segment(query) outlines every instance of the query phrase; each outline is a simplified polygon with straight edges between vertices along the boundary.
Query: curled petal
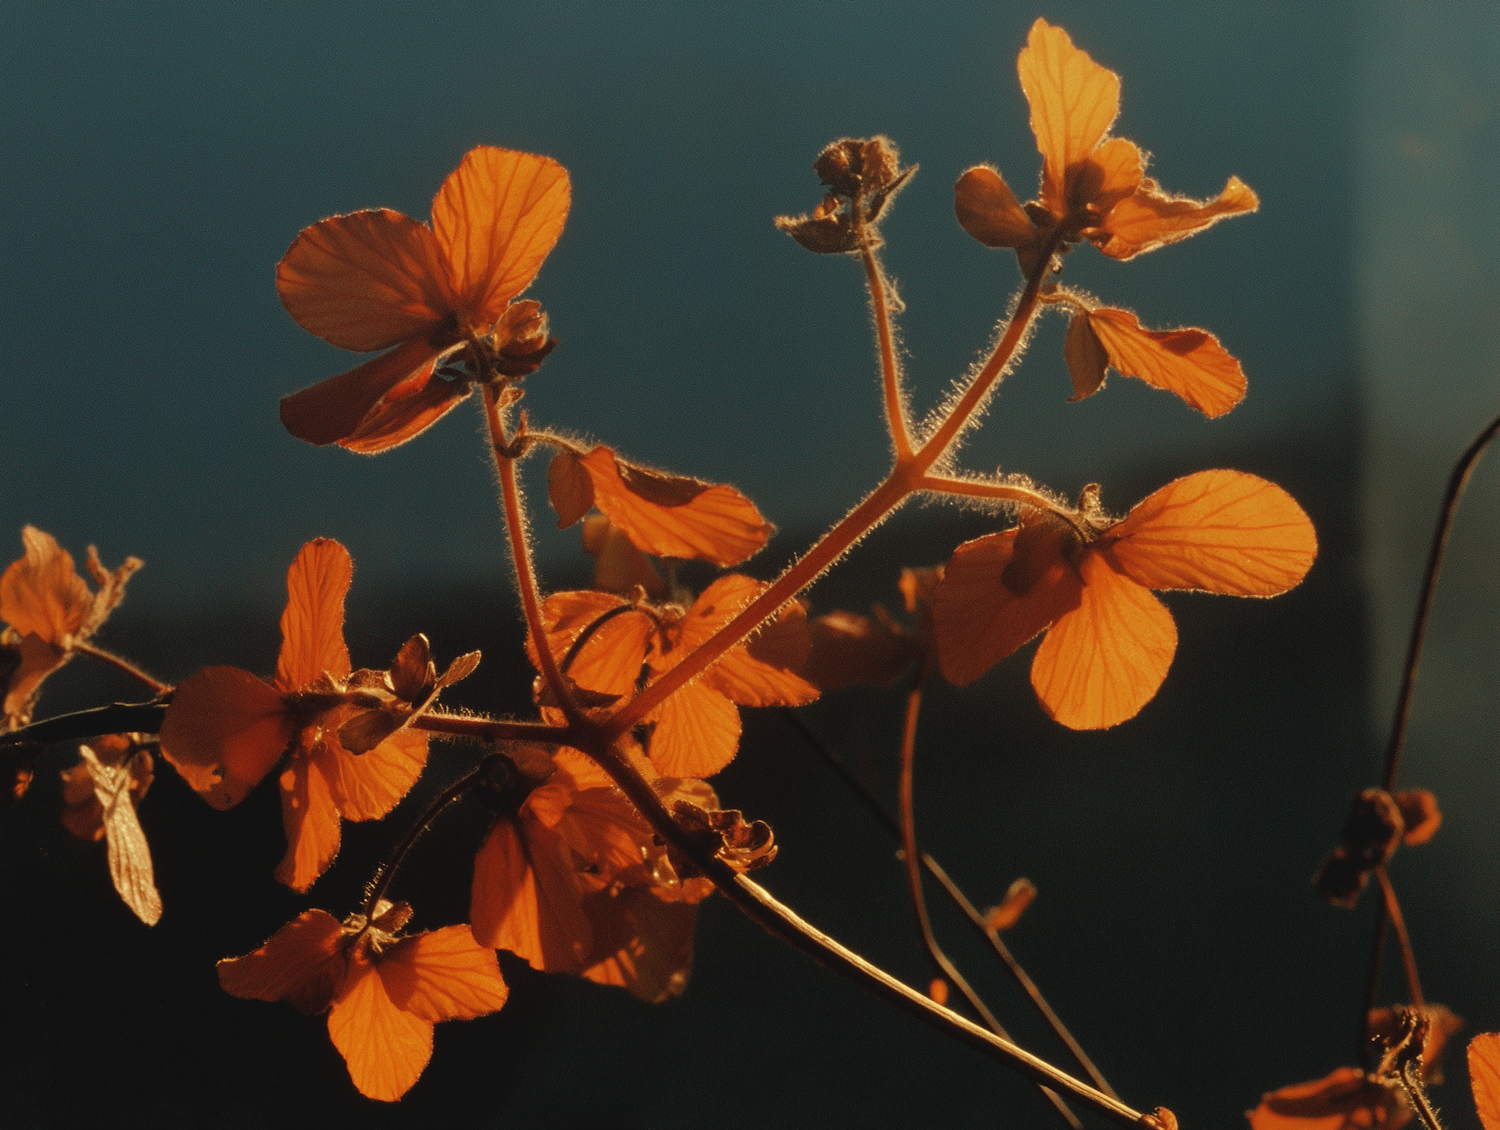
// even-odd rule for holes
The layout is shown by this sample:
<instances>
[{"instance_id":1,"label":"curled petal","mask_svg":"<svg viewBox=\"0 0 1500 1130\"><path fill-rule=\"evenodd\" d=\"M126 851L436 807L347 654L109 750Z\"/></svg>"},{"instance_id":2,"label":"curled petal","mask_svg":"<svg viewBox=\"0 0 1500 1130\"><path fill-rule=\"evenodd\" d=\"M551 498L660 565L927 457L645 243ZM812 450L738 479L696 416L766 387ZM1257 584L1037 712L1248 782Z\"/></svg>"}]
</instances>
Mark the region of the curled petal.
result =
<instances>
[{"instance_id":1,"label":"curled petal","mask_svg":"<svg viewBox=\"0 0 1500 1130\"><path fill-rule=\"evenodd\" d=\"M421 433L444 416L471 393L473 387L466 379L449 380L435 374L436 362L429 362L411 376L384 395L367 413L352 433L336 442L344 448L362 454L377 454L404 443Z\"/></svg>"},{"instance_id":2,"label":"curled petal","mask_svg":"<svg viewBox=\"0 0 1500 1130\"><path fill-rule=\"evenodd\" d=\"M345 1060L352 1080L361 1094L380 1101L393 1102L401 1098L417 1081L432 1055L433 1023L395 1005L378 968L361 962L352 972L345 989L329 1013L328 1026L330 1038Z\"/></svg>"},{"instance_id":3,"label":"curled petal","mask_svg":"<svg viewBox=\"0 0 1500 1130\"><path fill-rule=\"evenodd\" d=\"M507 1000L509 990L501 975L493 949L478 946L468 925L457 925L401 939L382 954L377 967L392 1002L401 1009L429 1022L457 1019L473 1019L499 1010Z\"/></svg>"},{"instance_id":4,"label":"curled petal","mask_svg":"<svg viewBox=\"0 0 1500 1130\"><path fill-rule=\"evenodd\" d=\"M1149 590L1113 568L1103 553L1089 552L1078 566L1083 582L1080 605L1057 619L1038 649L1032 667L1032 684L1047 714L1070 729L1103 729L1133 718L1157 692L1176 652L1177 634L1171 614Z\"/></svg>"},{"instance_id":5,"label":"curled petal","mask_svg":"<svg viewBox=\"0 0 1500 1130\"><path fill-rule=\"evenodd\" d=\"M1299 505L1280 487L1256 476L1229 470L1213 470L1187 476L1165 486L1140 503L1106 535L1109 557L1133 580L1152 589L1193 589L1244 596L1272 596L1286 591L1301 582L1317 555L1315 529Z\"/></svg>"},{"instance_id":6,"label":"curled petal","mask_svg":"<svg viewBox=\"0 0 1500 1130\"><path fill-rule=\"evenodd\" d=\"M1058 220L1068 214L1073 185L1092 151L1097 147L1118 114L1120 84L1118 76L1098 64L1073 44L1065 30L1038 18L1029 32L1027 47L1022 50L1017 63L1020 81L1031 108L1031 123L1044 163L1041 201Z\"/></svg>"},{"instance_id":7,"label":"curled petal","mask_svg":"<svg viewBox=\"0 0 1500 1130\"><path fill-rule=\"evenodd\" d=\"M574 524L585 516L594 505L594 491L591 477L582 464L580 456L571 450L559 451L550 463L547 476L549 500L558 517L558 528L563 529Z\"/></svg>"},{"instance_id":8,"label":"curled petal","mask_svg":"<svg viewBox=\"0 0 1500 1130\"><path fill-rule=\"evenodd\" d=\"M1206 202L1184 197L1172 197L1160 192L1154 182L1147 177L1139 190L1115 204L1095 229L1085 233L1105 255L1124 260L1194 235L1225 218L1258 210L1258 197L1243 181L1232 175L1218 198Z\"/></svg>"},{"instance_id":9,"label":"curled petal","mask_svg":"<svg viewBox=\"0 0 1500 1130\"><path fill-rule=\"evenodd\" d=\"M332 377L282 398L279 417L289 433L313 445L338 443L366 453L392 446L422 429L412 431L379 447L370 447L376 434L388 435L401 429L391 417L401 411L387 399L399 388L420 384L424 390L430 382L435 360L450 346L433 344L426 336L410 339L395 348L340 375Z\"/></svg>"},{"instance_id":10,"label":"curled petal","mask_svg":"<svg viewBox=\"0 0 1500 1130\"><path fill-rule=\"evenodd\" d=\"M982 537L959 546L946 566L933 603L940 668L949 682L965 686L1071 610L1077 608L1082 598L1078 576L1060 556L1044 561L1026 594L1017 594L1003 579L1015 557L1017 530Z\"/></svg>"},{"instance_id":11,"label":"curled petal","mask_svg":"<svg viewBox=\"0 0 1500 1130\"><path fill-rule=\"evenodd\" d=\"M1088 313L1079 310L1071 318L1064 345L1064 354L1075 393L1069 400L1075 402L1091 396L1103 386L1110 360L1107 352L1091 324Z\"/></svg>"},{"instance_id":12,"label":"curled petal","mask_svg":"<svg viewBox=\"0 0 1500 1130\"><path fill-rule=\"evenodd\" d=\"M350 673L351 665L343 636L344 602L352 577L353 561L345 548L334 539L318 538L305 544L288 570L289 601L281 619L283 642L277 665L277 686L286 693L304 689L325 673L341 679Z\"/></svg>"},{"instance_id":13,"label":"curled petal","mask_svg":"<svg viewBox=\"0 0 1500 1130\"><path fill-rule=\"evenodd\" d=\"M163 720L160 736L163 755L202 796L219 809L234 807L268 773L295 736L295 727L285 713L282 695L255 675L233 667L209 667L195 673L177 687Z\"/></svg>"},{"instance_id":14,"label":"curled petal","mask_svg":"<svg viewBox=\"0 0 1500 1130\"><path fill-rule=\"evenodd\" d=\"M91 610L93 597L86 583L77 572L70 554L50 535L32 526L22 529L24 556L11 564L0 577L0 617L22 636L34 634L47 643L58 644L67 636L77 633Z\"/></svg>"},{"instance_id":15,"label":"curled petal","mask_svg":"<svg viewBox=\"0 0 1500 1130\"><path fill-rule=\"evenodd\" d=\"M978 166L965 172L955 184L955 209L958 221L965 231L981 243L994 248L1014 248L1026 245L1036 239L1037 231L1032 221L998 172L986 166Z\"/></svg>"},{"instance_id":16,"label":"curled petal","mask_svg":"<svg viewBox=\"0 0 1500 1130\"><path fill-rule=\"evenodd\" d=\"M337 346L360 352L379 350L417 338L426 338L453 309L447 290L447 274L437 240L427 226L389 209L373 209L332 217L306 228L296 239L277 267L277 289L284 306L301 327Z\"/></svg>"},{"instance_id":17,"label":"curled petal","mask_svg":"<svg viewBox=\"0 0 1500 1130\"><path fill-rule=\"evenodd\" d=\"M327 1009L341 988L347 963L346 953L340 948L341 926L338 920L325 911L314 909L305 912L280 930L258 949L247 955L221 960L217 966L220 985L229 993L240 998L273 1001L287 1000L304 1013L315 1014Z\"/></svg>"},{"instance_id":18,"label":"curled petal","mask_svg":"<svg viewBox=\"0 0 1500 1130\"><path fill-rule=\"evenodd\" d=\"M459 167L444 182L432 204L433 233L448 262L454 308L463 310L475 329L486 330L504 311L507 304L530 284L562 232L570 205L571 191L567 170L551 158L483 145L468 151Z\"/></svg>"},{"instance_id":19,"label":"curled petal","mask_svg":"<svg viewBox=\"0 0 1500 1130\"><path fill-rule=\"evenodd\" d=\"M762 548L773 529L749 500L732 487L661 473L619 461L610 448L600 445L580 459L594 484L594 503L643 552L654 555L706 560L723 567L734 566Z\"/></svg>"},{"instance_id":20,"label":"curled petal","mask_svg":"<svg viewBox=\"0 0 1500 1130\"><path fill-rule=\"evenodd\" d=\"M1105 308L1075 314L1074 323L1086 322L1108 356L1109 364L1126 376L1138 378L1155 387L1171 392L1212 419L1222 415L1239 403L1245 395L1246 383L1240 363L1222 347L1214 335L1198 329L1147 331L1129 311Z\"/></svg>"}]
</instances>

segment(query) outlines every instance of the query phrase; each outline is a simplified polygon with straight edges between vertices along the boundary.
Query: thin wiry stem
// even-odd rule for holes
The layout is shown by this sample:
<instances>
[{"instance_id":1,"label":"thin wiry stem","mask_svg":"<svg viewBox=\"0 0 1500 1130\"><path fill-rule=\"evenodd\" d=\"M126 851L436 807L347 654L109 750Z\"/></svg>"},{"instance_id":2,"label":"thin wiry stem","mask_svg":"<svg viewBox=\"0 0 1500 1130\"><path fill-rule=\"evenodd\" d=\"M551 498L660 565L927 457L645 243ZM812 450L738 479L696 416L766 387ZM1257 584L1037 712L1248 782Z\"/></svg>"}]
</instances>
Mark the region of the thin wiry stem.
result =
<instances>
[{"instance_id":1,"label":"thin wiry stem","mask_svg":"<svg viewBox=\"0 0 1500 1130\"><path fill-rule=\"evenodd\" d=\"M909 459L912 453L898 363L895 352L887 290L888 286L867 230L861 225L861 253L876 328L887 422L898 461Z\"/></svg>"},{"instance_id":2,"label":"thin wiry stem","mask_svg":"<svg viewBox=\"0 0 1500 1130\"><path fill-rule=\"evenodd\" d=\"M32 723L16 730L0 733L0 747L19 744L45 745L57 742L80 740L103 734L133 732L158 733L167 707L166 702L151 702L140 704L115 704L73 712Z\"/></svg>"},{"instance_id":3,"label":"thin wiry stem","mask_svg":"<svg viewBox=\"0 0 1500 1130\"><path fill-rule=\"evenodd\" d=\"M1119 1096L1091 1060L995 930L934 858L924 850L920 857L923 866L975 928L990 944L1037 1010L1100 1091L1112 1097ZM903 837L900 823L830 745L819 736L796 711L784 707L782 714L805 741L899 843Z\"/></svg>"},{"instance_id":4,"label":"thin wiry stem","mask_svg":"<svg viewBox=\"0 0 1500 1130\"><path fill-rule=\"evenodd\" d=\"M917 845L914 809L914 768L916 739L922 696L922 688L931 667L930 654L919 665L907 697L903 720L900 760L899 805L904 867L910 899L919 932L930 959L939 975L952 982L992 1031L1001 1038L1011 1039L1005 1029L941 947L932 928L922 888L921 854ZM1055 1092L1043 1085L1038 1087L1067 1124L1077 1130L1082 1130L1082 1125L1063 1099Z\"/></svg>"},{"instance_id":5,"label":"thin wiry stem","mask_svg":"<svg viewBox=\"0 0 1500 1130\"><path fill-rule=\"evenodd\" d=\"M376 906L384 895L406 855L417 840L443 810L482 781L489 768L487 760L445 789L428 807L402 838L387 860L380 866L368 887L364 911L367 920L374 917Z\"/></svg>"},{"instance_id":6,"label":"thin wiry stem","mask_svg":"<svg viewBox=\"0 0 1500 1130\"><path fill-rule=\"evenodd\" d=\"M1400 945L1407 984L1413 1006L1421 1013L1426 1009L1414 953L1394 888L1389 878L1386 867L1382 864L1374 869L1382 890L1384 907Z\"/></svg>"},{"instance_id":7,"label":"thin wiry stem","mask_svg":"<svg viewBox=\"0 0 1500 1130\"><path fill-rule=\"evenodd\" d=\"M88 643L75 643L71 646L73 651L109 665L142 682L158 696L166 694L174 689L172 685L156 679L128 660Z\"/></svg>"}]
</instances>

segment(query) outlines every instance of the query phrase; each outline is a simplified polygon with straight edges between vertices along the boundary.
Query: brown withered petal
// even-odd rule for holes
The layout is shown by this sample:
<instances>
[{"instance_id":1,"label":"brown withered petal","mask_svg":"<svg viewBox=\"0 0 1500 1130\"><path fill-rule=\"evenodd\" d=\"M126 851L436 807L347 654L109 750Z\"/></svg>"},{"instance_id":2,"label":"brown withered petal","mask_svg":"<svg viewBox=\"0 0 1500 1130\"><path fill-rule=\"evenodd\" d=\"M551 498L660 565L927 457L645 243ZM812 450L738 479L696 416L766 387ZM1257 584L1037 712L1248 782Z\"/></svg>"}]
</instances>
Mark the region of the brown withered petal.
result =
<instances>
[{"instance_id":1,"label":"brown withered petal","mask_svg":"<svg viewBox=\"0 0 1500 1130\"><path fill-rule=\"evenodd\" d=\"M919 647L913 638L888 618L872 618L843 611L835 611L812 619L808 625L811 641L809 657L802 670L803 677L825 692L859 684L883 687L891 685L916 657Z\"/></svg>"},{"instance_id":2,"label":"brown withered petal","mask_svg":"<svg viewBox=\"0 0 1500 1130\"><path fill-rule=\"evenodd\" d=\"M584 467L578 454L571 451L561 451L553 459L549 466L547 475L549 500L558 517L558 528L562 529L572 525L585 516L594 505L594 489L591 477Z\"/></svg>"},{"instance_id":3,"label":"brown withered petal","mask_svg":"<svg viewBox=\"0 0 1500 1130\"><path fill-rule=\"evenodd\" d=\"M1381 789L1369 788L1354 796L1342 833L1343 845L1366 867L1372 868L1390 860L1405 830L1404 821L1399 807L1389 793Z\"/></svg>"},{"instance_id":4,"label":"brown withered petal","mask_svg":"<svg viewBox=\"0 0 1500 1130\"><path fill-rule=\"evenodd\" d=\"M1447 1041L1463 1027L1464 1021L1443 1004L1426 1004L1423 1015L1427 1025L1420 1047L1423 1080L1428 1083L1441 1084L1443 1079L1441 1060ZM1404 1032L1403 1015L1415 1016L1417 1011L1408 1005L1373 1009L1368 1014L1367 1029L1371 1038L1388 1045L1400 1040Z\"/></svg>"},{"instance_id":5,"label":"brown withered petal","mask_svg":"<svg viewBox=\"0 0 1500 1130\"><path fill-rule=\"evenodd\" d=\"M1010 886L1000 904L985 910L984 915L986 925L999 932L1014 927L1039 892L1031 880L1023 877L1015 880Z\"/></svg>"},{"instance_id":6,"label":"brown withered petal","mask_svg":"<svg viewBox=\"0 0 1500 1130\"><path fill-rule=\"evenodd\" d=\"M1425 843L1432 838L1441 826L1443 818L1434 794L1429 790L1417 789L1395 793L1394 799L1401 812L1405 825L1404 843L1409 846Z\"/></svg>"},{"instance_id":7,"label":"brown withered petal","mask_svg":"<svg viewBox=\"0 0 1500 1130\"><path fill-rule=\"evenodd\" d=\"M959 223L967 233L984 245L994 248L1017 248L1032 243L1039 234L1032 220L998 172L987 166L977 166L964 173L955 184L955 211Z\"/></svg>"},{"instance_id":8,"label":"brown withered petal","mask_svg":"<svg viewBox=\"0 0 1500 1130\"><path fill-rule=\"evenodd\" d=\"M769 825L760 820L747 822L740 810L706 810L686 800L677 800L672 806L672 813L683 830L707 847L713 847L718 858L735 870L742 873L768 865L774 860L778 850ZM689 861L671 855L680 876L685 878L697 875L697 870Z\"/></svg>"},{"instance_id":9,"label":"brown withered petal","mask_svg":"<svg viewBox=\"0 0 1500 1130\"><path fill-rule=\"evenodd\" d=\"M1332 904L1350 909L1355 906L1369 879L1369 870L1365 868L1342 846L1327 854L1321 862L1312 880L1313 887Z\"/></svg>"},{"instance_id":10,"label":"brown withered petal","mask_svg":"<svg viewBox=\"0 0 1500 1130\"><path fill-rule=\"evenodd\" d=\"M1411 1110L1397 1091L1352 1067L1340 1067L1322 1079L1288 1086L1264 1095L1261 1104L1247 1115L1252 1130L1398 1130L1410 1120Z\"/></svg>"},{"instance_id":11,"label":"brown withered petal","mask_svg":"<svg viewBox=\"0 0 1500 1130\"><path fill-rule=\"evenodd\" d=\"M858 251L860 247L859 238L848 216L830 215L814 215L810 217L804 214L797 216L779 216L772 219L777 228L790 236L804 248L817 254L840 254Z\"/></svg>"},{"instance_id":12,"label":"brown withered petal","mask_svg":"<svg viewBox=\"0 0 1500 1130\"><path fill-rule=\"evenodd\" d=\"M1091 396L1103 386L1109 362L1109 356L1092 326L1087 312L1079 311L1072 316L1065 339L1064 354L1074 389L1074 395L1068 399L1075 402Z\"/></svg>"},{"instance_id":13,"label":"brown withered petal","mask_svg":"<svg viewBox=\"0 0 1500 1130\"><path fill-rule=\"evenodd\" d=\"M148 926L157 924L162 914L162 903L154 883L153 867L148 845L135 810L137 784L142 794L150 781L149 758L142 765L144 776L139 778L135 765L127 766L104 763L89 746L80 746L80 753L93 781L95 795L100 805L109 871L116 890L128 907Z\"/></svg>"},{"instance_id":14,"label":"brown withered petal","mask_svg":"<svg viewBox=\"0 0 1500 1130\"><path fill-rule=\"evenodd\" d=\"M357 755L364 754L377 746L402 726L404 719L396 716L388 709L372 709L355 714L338 729L339 743L347 753Z\"/></svg>"},{"instance_id":15,"label":"brown withered petal","mask_svg":"<svg viewBox=\"0 0 1500 1130\"><path fill-rule=\"evenodd\" d=\"M436 670L431 658L430 642L425 635L419 633L408 640L402 647L393 661L390 670L391 685L399 699L409 703L415 703L426 697L436 680Z\"/></svg>"}]
</instances>

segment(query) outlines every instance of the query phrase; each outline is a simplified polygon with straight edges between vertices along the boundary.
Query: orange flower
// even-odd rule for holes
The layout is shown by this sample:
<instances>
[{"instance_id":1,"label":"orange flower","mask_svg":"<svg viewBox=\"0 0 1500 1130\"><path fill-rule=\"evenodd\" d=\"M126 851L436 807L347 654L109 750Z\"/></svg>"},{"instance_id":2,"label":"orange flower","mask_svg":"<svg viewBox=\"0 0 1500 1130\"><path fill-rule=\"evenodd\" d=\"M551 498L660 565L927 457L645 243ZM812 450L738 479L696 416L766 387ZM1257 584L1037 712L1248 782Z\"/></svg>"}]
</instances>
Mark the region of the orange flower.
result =
<instances>
[{"instance_id":1,"label":"orange flower","mask_svg":"<svg viewBox=\"0 0 1500 1130\"><path fill-rule=\"evenodd\" d=\"M595 505L641 552L658 556L705 560L725 568L739 563L763 548L774 528L766 522L752 502L733 488L653 470L620 459L611 449L600 444L587 452L567 448L555 456L548 469L549 498L559 517L559 529L574 524Z\"/></svg>"},{"instance_id":2,"label":"orange flower","mask_svg":"<svg viewBox=\"0 0 1500 1130\"><path fill-rule=\"evenodd\" d=\"M502 811L475 859L471 897L471 924L477 942L515 953L540 971L577 974L598 982L623 986L641 999L655 1003L679 994L685 986L691 962L697 903L713 889L704 882L677 884L648 825L598 766L578 751L562 747L551 758L541 747L517 746L510 750L514 772L496 788L496 802ZM642 758L639 768L655 776Z\"/></svg>"},{"instance_id":3,"label":"orange flower","mask_svg":"<svg viewBox=\"0 0 1500 1130\"><path fill-rule=\"evenodd\" d=\"M571 200L567 171L550 158L491 147L471 150L441 187L433 203L431 227L388 209L367 210L326 219L302 231L278 266L276 283L284 306L301 327L337 346L361 352L389 350L374 360L282 399L281 419L291 433L313 444L337 443L366 454L384 450L417 435L469 394L472 376L439 374L437 361L464 344L487 352L487 367L516 376L533 370L550 347L537 303L510 304L529 285L561 233Z\"/></svg>"},{"instance_id":4,"label":"orange flower","mask_svg":"<svg viewBox=\"0 0 1500 1130\"><path fill-rule=\"evenodd\" d=\"M431 1057L435 1022L475 1018L500 1010L509 995L493 951L479 947L464 924L404 937L398 933L412 915L408 904L380 901L371 920L356 913L342 923L322 909L306 911L250 954L218 962L220 986L239 998L289 1002L308 1015L329 1010L328 1029L334 1045L344 1057L355 1086L367 1097L388 1102L399 1100L417 1080Z\"/></svg>"},{"instance_id":5,"label":"orange flower","mask_svg":"<svg viewBox=\"0 0 1500 1130\"><path fill-rule=\"evenodd\" d=\"M74 646L87 642L123 598L127 580L143 563L132 556L112 573L104 568L91 545L86 565L100 590L93 592L78 573L70 556L51 535L27 525L21 533L26 555L11 564L0 577L0 617L8 626L0 635L0 672L4 672L3 707L8 730L27 725L43 680L72 657Z\"/></svg>"},{"instance_id":6,"label":"orange flower","mask_svg":"<svg viewBox=\"0 0 1500 1130\"><path fill-rule=\"evenodd\" d=\"M1025 263L1049 245L1058 247L1085 237L1112 258L1126 259L1197 233L1221 219L1258 208L1257 196L1236 177L1231 177L1217 200L1201 201L1167 195L1144 173L1146 157L1132 141L1106 136L1119 111L1120 78L1074 46L1065 31L1038 18L1018 59L1019 79L1031 108L1031 124L1044 162L1039 199L1023 208L997 171L982 165L965 172L956 185L956 211L963 228L986 246L1016 248Z\"/></svg>"},{"instance_id":7,"label":"orange flower","mask_svg":"<svg viewBox=\"0 0 1500 1130\"><path fill-rule=\"evenodd\" d=\"M1484 1130L1500 1130L1500 1034L1488 1033L1477 1036L1470 1044L1467 1055L1475 1104Z\"/></svg>"},{"instance_id":8,"label":"orange flower","mask_svg":"<svg viewBox=\"0 0 1500 1130\"><path fill-rule=\"evenodd\" d=\"M1068 516L1025 509L1019 527L960 545L948 564L934 604L940 665L949 681L965 686L1040 632L1048 632L1032 663L1032 683L1047 714L1073 729L1107 728L1134 716L1156 693L1174 656L1177 632L1170 613L1149 589L1189 589L1248 596L1274 596L1298 584L1315 559L1316 539L1312 525L1295 501L1276 485L1248 474L1221 470L1197 473L1175 481L1144 500L1122 521L1110 520L1098 507L1097 487L1087 490L1078 511Z\"/></svg>"},{"instance_id":9,"label":"orange flower","mask_svg":"<svg viewBox=\"0 0 1500 1130\"><path fill-rule=\"evenodd\" d=\"M352 669L343 636L344 600L353 574L348 551L332 539L317 539L305 545L288 571L289 602L281 620L283 642L273 684L235 667L209 667L180 684L161 726L162 752L194 789L221 810L237 805L291 747L291 757L280 776L288 850L277 870L277 879L304 892L332 861L340 844L340 816L355 820L377 819L396 805L420 775L427 757L427 734L408 728L396 729L367 752L354 756L341 743L339 729L357 713L348 681Z\"/></svg>"},{"instance_id":10,"label":"orange flower","mask_svg":"<svg viewBox=\"0 0 1500 1130\"><path fill-rule=\"evenodd\" d=\"M634 696L644 669L647 685L665 673L732 619L768 586L748 577L731 573L716 580L686 611L676 604L635 603L606 592L555 593L542 604L549 646L568 675L583 689L624 699ZM819 690L799 675L811 649L804 607L793 602L749 641L734 646L699 678L682 687L646 717L654 726L647 746L651 762L666 777L703 778L721 770L736 754L741 727L737 706L803 705L816 699Z\"/></svg>"}]
</instances>

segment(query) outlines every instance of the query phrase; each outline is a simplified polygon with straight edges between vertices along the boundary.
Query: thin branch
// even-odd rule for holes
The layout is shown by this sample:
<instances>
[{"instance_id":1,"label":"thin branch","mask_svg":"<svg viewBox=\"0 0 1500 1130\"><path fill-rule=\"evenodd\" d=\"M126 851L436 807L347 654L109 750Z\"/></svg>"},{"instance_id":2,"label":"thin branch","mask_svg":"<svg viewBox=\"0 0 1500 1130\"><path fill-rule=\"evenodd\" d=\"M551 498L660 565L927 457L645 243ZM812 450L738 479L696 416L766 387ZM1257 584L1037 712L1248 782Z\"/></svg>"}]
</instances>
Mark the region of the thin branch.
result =
<instances>
[{"instance_id":1,"label":"thin branch","mask_svg":"<svg viewBox=\"0 0 1500 1130\"><path fill-rule=\"evenodd\" d=\"M1384 864L1375 867L1375 873L1382 890L1385 910L1389 917L1401 951L1405 973L1412 1004L1420 1012L1426 1012L1414 953L1395 892Z\"/></svg>"},{"instance_id":2,"label":"thin branch","mask_svg":"<svg viewBox=\"0 0 1500 1130\"><path fill-rule=\"evenodd\" d=\"M920 487L935 493L989 499L1021 504L1056 513L1058 507L1054 501L1037 491L1013 485L927 475L921 480Z\"/></svg>"},{"instance_id":3,"label":"thin branch","mask_svg":"<svg viewBox=\"0 0 1500 1130\"><path fill-rule=\"evenodd\" d=\"M902 852L909 896L919 932L930 959L939 975L951 981L992 1031L1001 1038L1009 1040L1009 1034L942 949L932 928L922 888L921 854L917 846L914 809L914 769L916 738L923 686L932 666L932 658L930 654L920 663L907 698L902 730L899 794ZM1082 1130L1082 1125L1061 1097L1045 1086L1038 1087L1067 1124L1077 1130Z\"/></svg>"},{"instance_id":4,"label":"thin branch","mask_svg":"<svg viewBox=\"0 0 1500 1130\"><path fill-rule=\"evenodd\" d=\"M39 721L13 731L0 733L0 747L21 744L46 744L85 739L103 734L134 732L158 733L167 707L166 702L151 702L140 704L117 703L70 713Z\"/></svg>"},{"instance_id":5,"label":"thin branch","mask_svg":"<svg viewBox=\"0 0 1500 1130\"><path fill-rule=\"evenodd\" d=\"M882 377L886 417L898 463L909 459L912 454L898 363L895 353L886 281L867 229L861 224L861 256L865 271L876 329Z\"/></svg>"},{"instance_id":6,"label":"thin branch","mask_svg":"<svg viewBox=\"0 0 1500 1130\"><path fill-rule=\"evenodd\" d=\"M470 737L486 741L528 741L546 744L565 744L570 734L569 728L538 722L523 722L496 720L480 716L458 715L429 711L413 719L408 723L412 728L455 736Z\"/></svg>"},{"instance_id":7,"label":"thin branch","mask_svg":"<svg viewBox=\"0 0 1500 1130\"><path fill-rule=\"evenodd\" d=\"M489 758L463 777L454 782L438 795L407 832L386 861L379 866L368 887L364 911L367 920L374 917L377 904L386 893L393 878L410 849L441 812L466 792L480 783L488 772L493 758Z\"/></svg>"},{"instance_id":8,"label":"thin branch","mask_svg":"<svg viewBox=\"0 0 1500 1130\"><path fill-rule=\"evenodd\" d=\"M995 930L930 853L922 852L920 857L923 866L975 928L990 944L1037 1010L1100 1091L1117 1099L1117 1094L1071 1033ZM900 823L858 776L851 771L842 757L809 726L798 712L783 707L782 714L805 741L899 843L903 837Z\"/></svg>"},{"instance_id":9,"label":"thin branch","mask_svg":"<svg viewBox=\"0 0 1500 1130\"><path fill-rule=\"evenodd\" d=\"M1418 606L1409 642L1395 716L1385 758L1382 787L1388 791L1393 789L1407 732L1419 662L1445 552L1460 500L1475 467L1489 444L1500 431L1500 416L1497 416L1471 443L1461 456L1450 475L1430 549Z\"/></svg>"},{"instance_id":10,"label":"thin branch","mask_svg":"<svg viewBox=\"0 0 1500 1130\"><path fill-rule=\"evenodd\" d=\"M164 695L174 689L172 685L159 681L134 664L124 658L88 643L79 643L75 642L72 646L71 650L109 665L142 682L156 695Z\"/></svg>"}]
</instances>

